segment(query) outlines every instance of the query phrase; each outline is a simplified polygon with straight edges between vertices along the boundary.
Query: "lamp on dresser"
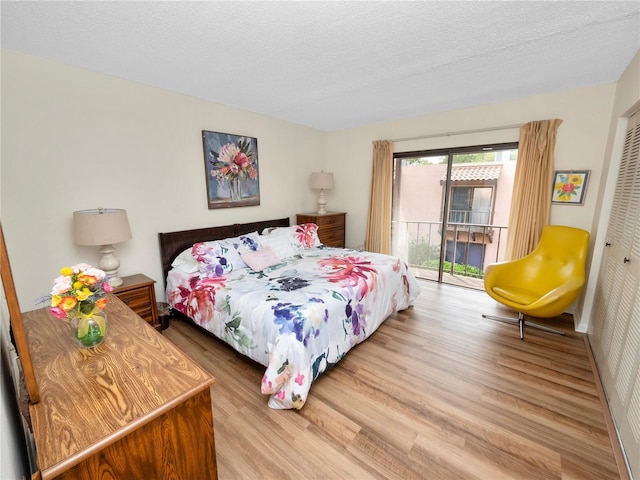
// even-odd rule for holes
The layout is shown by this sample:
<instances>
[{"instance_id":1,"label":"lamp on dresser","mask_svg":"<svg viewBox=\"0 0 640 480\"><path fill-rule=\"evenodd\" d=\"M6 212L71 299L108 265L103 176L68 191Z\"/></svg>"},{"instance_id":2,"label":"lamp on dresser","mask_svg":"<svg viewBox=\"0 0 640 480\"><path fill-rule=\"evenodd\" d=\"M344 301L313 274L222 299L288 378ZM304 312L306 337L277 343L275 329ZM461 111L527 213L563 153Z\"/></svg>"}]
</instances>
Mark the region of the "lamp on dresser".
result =
<instances>
[{"instance_id":1,"label":"lamp on dresser","mask_svg":"<svg viewBox=\"0 0 640 480\"><path fill-rule=\"evenodd\" d=\"M114 254L115 250L113 244L124 242L132 238L126 211L121 209L112 209L99 208L73 212L73 220L74 242L79 245L101 245L99 252L102 254L98 267L106 272L111 287L121 286L123 282L118 273L120 262Z\"/></svg>"},{"instance_id":2,"label":"lamp on dresser","mask_svg":"<svg viewBox=\"0 0 640 480\"><path fill-rule=\"evenodd\" d=\"M326 208L325 190L333 189L334 185L334 180L333 173L321 171L311 173L310 184L311 188L315 190L320 190L318 198L318 206L317 215L323 215L327 213Z\"/></svg>"}]
</instances>

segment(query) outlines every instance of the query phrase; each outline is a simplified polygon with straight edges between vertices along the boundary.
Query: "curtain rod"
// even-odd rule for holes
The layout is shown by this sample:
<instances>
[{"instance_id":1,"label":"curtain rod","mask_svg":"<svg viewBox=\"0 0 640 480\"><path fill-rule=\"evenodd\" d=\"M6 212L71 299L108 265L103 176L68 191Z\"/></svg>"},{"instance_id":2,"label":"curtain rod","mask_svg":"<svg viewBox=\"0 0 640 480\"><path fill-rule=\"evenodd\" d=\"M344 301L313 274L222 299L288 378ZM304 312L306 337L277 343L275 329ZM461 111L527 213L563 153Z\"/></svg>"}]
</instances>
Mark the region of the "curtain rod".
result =
<instances>
[{"instance_id":1,"label":"curtain rod","mask_svg":"<svg viewBox=\"0 0 640 480\"><path fill-rule=\"evenodd\" d=\"M426 139L440 137L460 135L466 134L487 132L491 131L504 130L516 128L520 128L523 124L515 124L511 125L505 125L501 126L484 128L461 131L455 132L446 132L442 133L419 136L400 138L391 140L393 143L398 142L416 140Z\"/></svg>"}]
</instances>

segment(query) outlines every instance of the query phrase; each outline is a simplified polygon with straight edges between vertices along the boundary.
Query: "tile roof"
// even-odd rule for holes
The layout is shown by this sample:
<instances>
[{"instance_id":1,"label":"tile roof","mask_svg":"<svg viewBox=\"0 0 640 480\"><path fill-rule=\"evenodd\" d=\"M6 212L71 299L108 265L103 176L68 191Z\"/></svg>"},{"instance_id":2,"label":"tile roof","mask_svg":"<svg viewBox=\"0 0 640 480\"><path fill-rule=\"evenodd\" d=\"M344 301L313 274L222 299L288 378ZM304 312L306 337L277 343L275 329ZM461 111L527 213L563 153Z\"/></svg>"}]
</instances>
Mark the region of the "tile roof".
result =
<instances>
[{"instance_id":1,"label":"tile roof","mask_svg":"<svg viewBox=\"0 0 640 480\"><path fill-rule=\"evenodd\" d=\"M496 180L499 178L502 171L502 163L492 163L488 164L484 163L485 164L470 164L452 165L452 181L465 181L488 180ZM441 180L446 181L446 173Z\"/></svg>"}]
</instances>

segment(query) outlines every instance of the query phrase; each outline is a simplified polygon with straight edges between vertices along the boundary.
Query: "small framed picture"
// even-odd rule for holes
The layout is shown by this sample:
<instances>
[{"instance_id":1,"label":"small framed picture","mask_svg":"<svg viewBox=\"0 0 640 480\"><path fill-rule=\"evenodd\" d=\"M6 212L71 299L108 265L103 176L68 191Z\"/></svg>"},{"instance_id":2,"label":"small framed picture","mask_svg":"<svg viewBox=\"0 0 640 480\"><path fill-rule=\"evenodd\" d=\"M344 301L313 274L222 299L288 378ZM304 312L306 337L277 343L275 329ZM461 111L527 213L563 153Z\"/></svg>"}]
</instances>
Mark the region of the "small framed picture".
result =
<instances>
[{"instance_id":1,"label":"small framed picture","mask_svg":"<svg viewBox=\"0 0 640 480\"><path fill-rule=\"evenodd\" d=\"M571 170L567 171L555 171L552 194L552 204L583 205L588 181L590 172L589 170Z\"/></svg>"}]
</instances>

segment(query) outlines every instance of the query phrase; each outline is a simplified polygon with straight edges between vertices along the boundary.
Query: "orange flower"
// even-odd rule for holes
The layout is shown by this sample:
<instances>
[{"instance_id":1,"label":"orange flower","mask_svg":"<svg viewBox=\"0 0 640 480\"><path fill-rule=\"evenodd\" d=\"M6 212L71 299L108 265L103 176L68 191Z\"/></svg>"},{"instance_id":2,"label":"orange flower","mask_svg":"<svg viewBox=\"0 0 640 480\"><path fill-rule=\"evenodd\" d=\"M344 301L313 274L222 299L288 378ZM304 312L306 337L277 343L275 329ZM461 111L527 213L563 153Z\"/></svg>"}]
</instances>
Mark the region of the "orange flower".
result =
<instances>
[{"instance_id":1,"label":"orange flower","mask_svg":"<svg viewBox=\"0 0 640 480\"><path fill-rule=\"evenodd\" d=\"M77 299L73 296L66 296L62 297L58 305L59 309L60 308L66 312L68 312L75 308L78 304L78 303Z\"/></svg>"},{"instance_id":2,"label":"orange flower","mask_svg":"<svg viewBox=\"0 0 640 480\"><path fill-rule=\"evenodd\" d=\"M78 281L83 283L81 284L88 286L90 286L95 285L98 281L98 280L95 276L89 275L82 273L81 272L78 276Z\"/></svg>"}]
</instances>

